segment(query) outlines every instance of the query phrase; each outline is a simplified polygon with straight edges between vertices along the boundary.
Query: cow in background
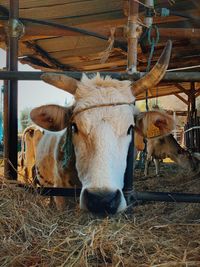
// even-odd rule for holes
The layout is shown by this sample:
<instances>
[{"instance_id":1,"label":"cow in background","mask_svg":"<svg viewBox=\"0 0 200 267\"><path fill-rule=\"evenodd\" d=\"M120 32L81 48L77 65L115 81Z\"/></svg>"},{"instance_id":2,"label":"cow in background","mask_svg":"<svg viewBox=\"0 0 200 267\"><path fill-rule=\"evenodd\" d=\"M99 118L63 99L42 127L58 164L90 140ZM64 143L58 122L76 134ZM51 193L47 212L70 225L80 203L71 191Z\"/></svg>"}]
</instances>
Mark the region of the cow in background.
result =
<instances>
[{"instance_id":1,"label":"cow in background","mask_svg":"<svg viewBox=\"0 0 200 267\"><path fill-rule=\"evenodd\" d=\"M44 133L39 127L35 125L32 125L28 127L23 131L21 142L21 148L20 161L19 159L21 169L23 172L24 181L27 182L33 182L35 177L35 167L36 149L38 145L38 144Z\"/></svg>"},{"instance_id":2,"label":"cow in background","mask_svg":"<svg viewBox=\"0 0 200 267\"><path fill-rule=\"evenodd\" d=\"M156 175L159 175L160 167L160 160L162 160L166 158L170 158L172 160L182 168L186 170L187 170L188 174L190 175L194 175L199 173L200 171L200 162L197 155L191 153L185 149L181 147L172 134L161 137L147 139L147 156L145 164L145 169L144 173L146 177L148 174L148 169L151 159L153 159L155 164L156 170ZM136 142L136 149L140 151L144 149L143 140L139 139L139 143L137 139Z\"/></svg>"},{"instance_id":3,"label":"cow in background","mask_svg":"<svg viewBox=\"0 0 200 267\"><path fill-rule=\"evenodd\" d=\"M161 80L164 75L168 65L171 51L171 43L169 40L159 60L150 72L139 80L133 83L129 80L121 81L107 77L103 78L98 74L89 78L85 75L78 81L63 74L47 73L40 76L44 81L66 91L74 95L75 99L74 105L70 107L63 107L56 105L46 105L36 108L31 111L31 118L34 123L50 132L42 137L38 145L36 153L36 167L37 177L41 185L51 185L55 187L69 187L74 180L74 171L77 171L77 175L82 185L80 197L80 208L95 213L106 213L113 214L124 210L127 206L126 200L122 191L124 184L124 176L127 165L127 158L129 147L131 143L133 130L136 128L141 136L146 137L147 124L151 124L158 129L159 135L165 135L171 132L174 127L174 122L172 117L158 111L140 113L135 105L135 96L144 92L148 88L154 87ZM65 197L55 197L56 207L62 210L65 206ZM70 144L70 139L72 140L74 151L74 156Z\"/></svg>"}]
</instances>

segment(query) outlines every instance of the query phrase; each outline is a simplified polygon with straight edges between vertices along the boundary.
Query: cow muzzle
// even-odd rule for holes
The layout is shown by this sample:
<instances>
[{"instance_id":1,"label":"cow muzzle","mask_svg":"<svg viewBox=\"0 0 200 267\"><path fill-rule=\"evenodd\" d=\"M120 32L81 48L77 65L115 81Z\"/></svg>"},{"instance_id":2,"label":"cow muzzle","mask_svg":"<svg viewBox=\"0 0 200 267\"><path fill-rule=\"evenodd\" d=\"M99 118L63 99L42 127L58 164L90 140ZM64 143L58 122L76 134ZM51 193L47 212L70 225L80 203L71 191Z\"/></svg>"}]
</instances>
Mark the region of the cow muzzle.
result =
<instances>
[{"instance_id":1,"label":"cow muzzle","mask_svg":"<svg viewBox=\"0 0 200 267\"><path fill-rule=\"evenodd\" d=\"M94 191L86 189L85 189L83 193L83 196L86 208L91 212L93 213L100 214L115 214L118 210L121 200L121 194L120 190L112 191Z\"/></svg>"}]
</instances>

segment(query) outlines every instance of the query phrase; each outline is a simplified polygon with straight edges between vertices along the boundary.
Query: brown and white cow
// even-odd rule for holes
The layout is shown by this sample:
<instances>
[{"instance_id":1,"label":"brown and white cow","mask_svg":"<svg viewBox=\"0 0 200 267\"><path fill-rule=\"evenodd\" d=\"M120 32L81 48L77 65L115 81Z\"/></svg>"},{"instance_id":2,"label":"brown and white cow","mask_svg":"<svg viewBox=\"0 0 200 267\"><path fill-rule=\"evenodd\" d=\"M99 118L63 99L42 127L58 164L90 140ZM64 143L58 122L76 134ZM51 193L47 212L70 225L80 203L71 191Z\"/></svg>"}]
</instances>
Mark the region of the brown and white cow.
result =
<instances>
[{"instance_id":1,"label":"brown and white cow","mask_svg":"<svg viewBox=\"0 0 200 267\"><path fill-rule=\"evenodd\" d=\"M121 211L125 209L127 205L122 191L124 183L124 174L126 169L128 149L132 138L132 130L137 127L138 132L145 137L147 128L145 124L151 124L158 129L159 135L164 135L172 131L174 127L174 122L172 118L158 111L146 112L140 114L135 105L135 96L143 92L148 88L155 86L163 77L168 66L171 50L171 42L169 41L157 63L147 75L134 83L130 81L120 81L109 77L103 78L98 74L90 79L84 74L81 81L59 74L47 73L42 75L42 79L47 82L74 95L75 99L75 104L71 107L63 107L55 105L47 105L36 108L32 110L31 115L32 120L38 125L43 128L56 133L45 134L38 145L36 157L36 164L38 179L42 185L51 185L57 187L69 187L73 183L76 172L82 185L80 200L80 208L96 213L104 212L113 214ZM73 161L67 160L68 156L66 154L68 143L68 134L72 130L72 140L74 148L76 161L73 166ZM63 208L65 203L65 197L54 197L58 208Z\"/></svg>"},{"instance_id":2,"label":"brown and white cow","mask_svg":"<svg viewBox=\"0 0 200 267\"><path fill-rule=\"evenodd\" d=\"M159 175L160 167L160 160L162 160L166 158L169 158L179 165L183 169L187 170L188 175L194 175L199 173L200 171L200 162L197 156L197 155L191 153L185 149L181 147L172 134L170 134L165 136L149 139L147 139L147 156L145 164L145 170L144 172L145 176L148 176L148 169L151 158L152 160L153 158L156 169L156 175ZM144 147L141 143L142 142L144 144L142 140L139 142L136 143L136 148L141 151L145 148ZM139 147L138 145L140 143Z\"/></svg>"},{"instance_id":3,"label":"brown and white cow","mask_svg":"<svg viewBox=\"0 0 200 267\"><path fill-rule=\"evenodd\" d=\"M20 166L23 171L24 175L24 178L25 182L33 182L35 174L34 170L36 153L36 149L38 144L44 133L43 132L39 127L35 125L31 125L24 130L22 135L21 144Z\"/></svg>"}]
</instances>

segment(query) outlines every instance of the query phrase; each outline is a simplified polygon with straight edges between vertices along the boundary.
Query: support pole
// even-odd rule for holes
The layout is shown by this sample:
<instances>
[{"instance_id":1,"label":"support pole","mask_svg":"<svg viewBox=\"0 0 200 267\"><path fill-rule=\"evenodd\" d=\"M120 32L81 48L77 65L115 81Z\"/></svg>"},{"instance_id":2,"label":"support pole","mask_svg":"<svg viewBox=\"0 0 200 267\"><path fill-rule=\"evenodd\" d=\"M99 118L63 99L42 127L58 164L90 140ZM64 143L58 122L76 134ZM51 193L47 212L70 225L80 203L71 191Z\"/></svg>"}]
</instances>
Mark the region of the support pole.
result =
<instances>
[{"instance_id":1,"label":"support pole","mask_svg":"<svg viewBox=\"0 0 200 267\"><path fill-rule=\"evenodd\" d=\"M146 15L145 19L144 20L145 24L147 27L148 28L152 26L153 22L153 16L149 15ZM145 5L152 8L153 10L154 6L154 0L145 0ZM149 11L149 8L146 9Z\"/></svg>"},{"instance_id":2,"label":"support pole","mask_svg":"<svg viewBox=\"0 0 200 267\"><path fill-rule=\"evenodd\" d=\"M196 101L195 92L196 94L195 87L195 82L192 82L191 85L191 110L192 116L193 116L196 110Z\"/></svg>"},{"instance_id":3,"label":"support pole","mask_svg":"<svg viewBox=\"0 0 200 267\"><path fill-rule=\"evenodd\" d=\"M140 30L138 23L137 24L138 17L139 3L134 0L129 0L129 6L128 25L128 46L127 65L127 72L130 74L134 74L132 73L137 72L137 46L138 42L139 28Z\"/></svg>"},{"instance_id":4,"label":"support pole","mask_svg":"<svg viewBox=\"0 0 200 267\"><path fill-rule=\"evenodd\" d=\"M17 112L18 103L17 99L18 95L18 80L8 80L5 93L6 95L4 99L6 100L4 107L5 116L4 127L5 132L4 137L4 141L5 145L4 152L5 163L4 174L6 178L11 179L17 179L17 172L14 170L17 169L17 161L18 129L17 120L18 116ZM7 61L7 67L9 71L18 71L18 46L17 21L19 14L19 0L10 0L10 8L8 30L8 38Z\"/></svg>"}]
</instances>

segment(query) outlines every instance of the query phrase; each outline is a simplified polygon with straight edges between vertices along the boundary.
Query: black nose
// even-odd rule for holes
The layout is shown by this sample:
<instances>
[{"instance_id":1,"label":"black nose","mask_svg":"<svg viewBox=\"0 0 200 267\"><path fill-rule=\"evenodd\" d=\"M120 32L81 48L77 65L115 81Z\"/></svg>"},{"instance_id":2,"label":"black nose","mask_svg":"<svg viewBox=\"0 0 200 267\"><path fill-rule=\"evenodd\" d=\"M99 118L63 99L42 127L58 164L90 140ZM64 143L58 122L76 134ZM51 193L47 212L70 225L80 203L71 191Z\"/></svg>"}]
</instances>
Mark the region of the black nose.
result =
<instances>
[{"instance_id":1,"label":"black nose","mask_svg":"<svg viewBox=\"0 0 200 267\"><path fill-rule=\"evenodd\" d=\"M115 191L116 192L104 191L98 191L93 192L86 189L85 189L84 193L84 197L85 203L89 211L93 212L94 213L103 213L114 214L116 213L120 203L121 198L121 194L119 190Z\"/></svg>"}]
</instances>

